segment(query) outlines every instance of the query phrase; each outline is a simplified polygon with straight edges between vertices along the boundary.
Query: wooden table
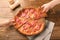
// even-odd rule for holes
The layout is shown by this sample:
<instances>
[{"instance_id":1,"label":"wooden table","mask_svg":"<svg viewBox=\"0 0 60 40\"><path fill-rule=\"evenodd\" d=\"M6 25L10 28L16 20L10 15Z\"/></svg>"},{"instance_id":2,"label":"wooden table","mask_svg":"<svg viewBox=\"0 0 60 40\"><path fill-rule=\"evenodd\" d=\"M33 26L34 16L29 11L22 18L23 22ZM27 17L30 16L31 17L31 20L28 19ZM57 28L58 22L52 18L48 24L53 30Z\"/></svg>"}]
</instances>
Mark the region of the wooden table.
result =
<instances>
[{"instance_id":1,"label":"wooden table","mask_svg":"<svg viewBox=\"0 0 60 40\"><path fill-rule=\"evenodd\" d=\"M58 11L54 11L57 13L55 14L49 14L49 15L47 19L51 21L55 22L55 26L52 33L51 38L51 40L60 40L60 30L59 32L60 28L60 21L59 16L60 18L60 12Z\"/></svg>"},{"instance_id":2,"label":"wooden table","mask_svg":"<svg viewBox=\"0 0 60 40\"><path fill-rule=\"evenodd\" d=\"M8 7L10 6L6 6L9 4L5 3L6 1L7 0L3 0L1 1L0 2L1 6L0 4L0 13L6 14L4 15L5 17L9 16L7 17L11 17L12 14L10 13L16 14L19 10L21 7L25 7L30 7L32 5L34 7L38 7L45 3L51 1L49 0L45 0L41 1L43 0L38 0L33 2L29 2L29 4L27 0L23 2L19 3L22 4L20 8L19 6L19 8L18 8L13 11ZM18 32L17 31L14 27L6 27L8 26L4 27L1 26L0 29L0 40L29 40L23 35L22 35ZM48 15L49 16L45 19L52 21L56 23L54 28L53 31L52 35L51 36L51 40L60 40L60 9L59 11L60 8L56 10L54 8L54 12L51 11L47 13ZM55 11L55 15L54 13ZM4 5L5 5L5 6L4 7ZM59 5L59 7L60 7L60 6ZM4 10L5 10L5 11L4 12ZM7 15L7 16L6 16L6 15Z\"/></svg>"}]
</instances>

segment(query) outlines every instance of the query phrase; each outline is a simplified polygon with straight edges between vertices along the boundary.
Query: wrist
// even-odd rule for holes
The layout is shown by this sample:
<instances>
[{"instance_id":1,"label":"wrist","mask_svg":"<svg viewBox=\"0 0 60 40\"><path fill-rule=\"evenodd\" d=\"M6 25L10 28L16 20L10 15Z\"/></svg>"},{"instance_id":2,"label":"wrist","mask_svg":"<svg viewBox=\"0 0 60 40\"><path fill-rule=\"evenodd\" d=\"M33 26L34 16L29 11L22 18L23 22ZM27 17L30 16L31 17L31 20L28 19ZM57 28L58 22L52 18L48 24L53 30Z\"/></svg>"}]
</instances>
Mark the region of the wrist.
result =
<instances>
[{"instance_id":1,"label":"wrist","mask_svg":"<svg viewBox=\"0 0 60 40\"><path fill-rule=\"evenodd\" d=\"M57 4L60 4L60 0L53 0L57 6Z\"/></svg>"},{"instance_id":2,"label":"wrist","mask_svg":"<svg viewBox=\"0 0 60 40\"><path fill-rule=\"evenodd\" d=\"M50 2L49 1L49 5L51 5L51 9L52 8L57 5L60 4L60 0L54 0Z\"/></svg>"},{"instance_id":3,"label":"wrist","mask_svg":"<svg viewBox=\"0 0 60 40\"><path fill-rule=\"evenodd\" d=\"M57 5L55 1L52 1L48 3L50 7L51 8L52 8Z\"/></svg>"}]
</instances>

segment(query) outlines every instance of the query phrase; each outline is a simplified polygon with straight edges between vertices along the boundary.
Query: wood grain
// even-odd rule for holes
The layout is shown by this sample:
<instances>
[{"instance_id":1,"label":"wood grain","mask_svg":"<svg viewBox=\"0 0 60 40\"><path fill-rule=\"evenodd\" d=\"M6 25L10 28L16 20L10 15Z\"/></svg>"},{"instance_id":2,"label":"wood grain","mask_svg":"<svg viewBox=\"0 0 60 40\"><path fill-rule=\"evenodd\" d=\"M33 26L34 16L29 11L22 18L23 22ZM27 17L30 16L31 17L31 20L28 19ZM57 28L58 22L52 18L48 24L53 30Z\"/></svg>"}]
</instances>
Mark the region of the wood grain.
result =
<instances>
[{"instance_id":1,"label":"wood grain","mask_svg":"<svg viewBox=\"0 0 60 40\"><path fill-rule=\"evenodd\" d=\"M47 19L52 21L55 22L55 26L53 30L53 32L51 36L51 40L60 40L60 11L56 11L55 10L56 14L49 14L49 17Z\"/></svg>"},{"instance_id":2,"label":"wood grain","mask_svg":"<svg viewBox=\"0 0 60 40\"><path fill-rule=\"evenodd\" d=\"M20 1L20 3L22 6L14 10L14 11L13 11L9 9L8 3L7 3L7 0L0 0L0 13L4 13L6 17L6 14L5 13L10 14L10 13L13 13L15 16L16 12L18 12L21 7L29 7L29 6L33 6L33 7L40 7L41 5L48 2L52 0L35 0L35 1L30 1L30 2L26 0L26 1L23 2L23 1ZM56 23L52 33L53 32L51 36L51 40L60 40L60 6L58 5L55 8L53 8L55 13L54 15L52 11L47 13L48 14L48 17L46 19L50 21L52 21ZM17 30L14 29L14 27L12 28L11 27L7 27L7 26L6 27L0 27L0 40L29 40L24 36L20 34L19 34L19 32L17 32ZM9 10L7 10L8 8ZM5 11L3 11L4 9ZM6 10L5 9L6 9ZM8 15L7 16L8 16ZM10 16L10 15L9 15Z\"/></svg>"}]
</instances>

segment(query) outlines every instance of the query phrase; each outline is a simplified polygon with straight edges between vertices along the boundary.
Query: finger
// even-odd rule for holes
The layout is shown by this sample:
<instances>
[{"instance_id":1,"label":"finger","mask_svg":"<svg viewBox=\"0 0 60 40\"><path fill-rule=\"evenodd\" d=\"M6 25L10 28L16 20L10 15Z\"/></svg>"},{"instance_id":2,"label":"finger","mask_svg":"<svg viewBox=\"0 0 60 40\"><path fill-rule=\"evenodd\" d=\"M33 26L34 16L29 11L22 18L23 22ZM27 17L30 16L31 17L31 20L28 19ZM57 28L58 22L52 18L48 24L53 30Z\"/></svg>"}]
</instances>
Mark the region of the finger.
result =
<instances>
[{"instance_id":1,"label":"finger","mask_svg":"<svg viewBox=\"0 0 60 40\"><path fill-rule=\"evenodd\" d=\"M43 5L40 7L43 8L45 6Z\"/></svg>"},{"instance_id":2,"label":"finger","mask_svg":"<svg viewBox=\"0 0 60 40\"><path fill-rule=\"evenodd\" d=\"M45 9L44 7L42 12L46 12L46 7Z\"/></svg>"},{"instance_id":3,"label":"finger","mask_svg":"<svg viewBox=\"0 0 60 40\"><path fill-rule=\"evenodd\" d=\"M47 8L45 12L48 12L48 10Z\"/></svg>"},{"instance_id":4,"label":"finger","mask_svg":"<svg viewBox=\"0 0 60 40\"><path fill-rule=\"evenodd\" d=\"M50 8L46 8L46 11L44 12L48 12Z\"/></svg>"},{"instance_id":5,"label":"finger","mask_svg":"<svg viewBox=\"0 0 60 40\"><path fill-rule=\"evenodd\" d=\"M45 4L40 7L43 8L44 8Z\"/></svg>"}]
</instances>

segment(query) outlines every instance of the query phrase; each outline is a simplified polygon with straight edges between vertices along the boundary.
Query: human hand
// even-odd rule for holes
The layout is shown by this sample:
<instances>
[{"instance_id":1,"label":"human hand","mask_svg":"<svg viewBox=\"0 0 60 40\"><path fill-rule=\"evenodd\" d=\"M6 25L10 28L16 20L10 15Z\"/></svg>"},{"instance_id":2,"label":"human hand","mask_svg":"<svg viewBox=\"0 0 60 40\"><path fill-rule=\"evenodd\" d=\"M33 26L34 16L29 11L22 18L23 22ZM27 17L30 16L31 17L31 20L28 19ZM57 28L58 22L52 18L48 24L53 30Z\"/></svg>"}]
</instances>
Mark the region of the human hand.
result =
<instances>
[{"instance_id":1,"label":"human hand","mask_svg":"<svg viewBox=\"0 0 60 40\"><path fill-rule=\"evenodd\" d=\"M0 18L0 26L8 26L12 25L12 23L11 19L5 18Z\"/></svg>"},{"instance_id":2,"label":"human hand","mask_svg":"<svg viewBox=\"0 0 60 40\"><path fill-rule=\"evenodd\" d=\"M41 12L47 12L52 8L50 4L48 3L41 6L42 9L43 7L43 11Z\"/></svg>"},{"instance_id":3,"label":"human hand","mask_svg":"<svg viewBox=\"0 0 60 40\"><path fill-rule=\"evenodd\" d=\"M43 12L47 12L52 8L58 4L58 1L57 4L55 0L54 0L41 6L42 9L43 7Z\"/></svg>"},{"instance_id":4,"label":"human hand","mask_svg":"<svg viewBox=\"0 0 60 40\"><path fill-rule=\"evenodd\" d=\"M52 0L52 1L41 6L42 9L43 7L43 12L47 12L52 8L58 4L60 4L60 0Z\"/></svg>"}]
</instances>

